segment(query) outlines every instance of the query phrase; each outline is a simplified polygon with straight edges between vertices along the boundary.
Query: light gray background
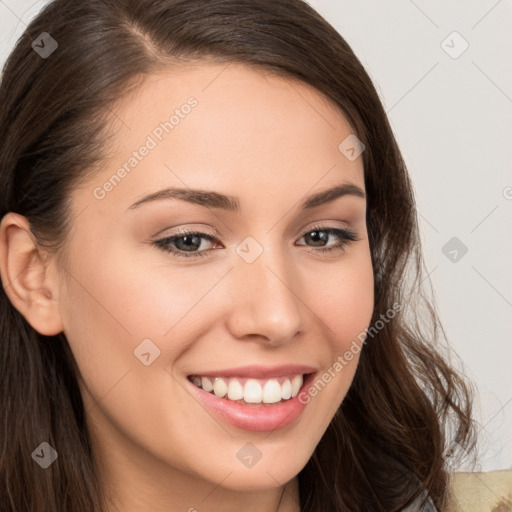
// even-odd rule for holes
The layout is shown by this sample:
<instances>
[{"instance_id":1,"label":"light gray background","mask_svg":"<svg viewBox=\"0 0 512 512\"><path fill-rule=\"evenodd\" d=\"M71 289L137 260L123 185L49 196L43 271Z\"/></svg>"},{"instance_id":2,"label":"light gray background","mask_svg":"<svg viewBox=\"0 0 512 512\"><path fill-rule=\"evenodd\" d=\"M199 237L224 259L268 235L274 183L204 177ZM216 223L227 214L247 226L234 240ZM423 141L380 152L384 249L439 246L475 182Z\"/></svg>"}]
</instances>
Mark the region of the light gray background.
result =
<instances>
[{"instance_id":1,"label":"light gray background","mask_svg":"<svg viewBox=\"0 0 512 512\"><path fill-rule=\"evenodd\" d=\"M416 193L427 269L436 293L440 314L449 339L466 365L466 371L476 382L480 395L476 404L481 443L477 469L485 471L512 468L512 212L512 29L512 3L508 0L451 1L401 0L309 0L310 4L326 17L350 44L376 84L412 177ZM0 66L29 21L47 1L0 0ZM450 247L443 254L442 249L453 236L469 249L464 255ZM459 56L452 59L463 47L465 40L470 47ZM456 30L463 39L451 35Z\"/></svg>"}]
</instances>

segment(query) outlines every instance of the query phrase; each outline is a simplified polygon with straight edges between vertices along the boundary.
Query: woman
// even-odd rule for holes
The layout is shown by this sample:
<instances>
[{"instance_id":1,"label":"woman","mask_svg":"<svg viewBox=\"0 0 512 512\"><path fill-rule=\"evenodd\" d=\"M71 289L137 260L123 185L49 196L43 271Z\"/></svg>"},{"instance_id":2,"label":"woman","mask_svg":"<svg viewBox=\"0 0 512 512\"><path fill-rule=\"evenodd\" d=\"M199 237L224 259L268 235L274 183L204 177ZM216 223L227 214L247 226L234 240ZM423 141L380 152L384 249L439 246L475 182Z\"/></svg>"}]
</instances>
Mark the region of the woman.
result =
<instances>
[{"instance_id":1,"label":"woman","mask_svg":"<svg viewBox=\"0 0 512 512\"><path fill-rule=\"evenodd\" d=\"M30 24L7 61L0 90L0 173L3 190L0 209L1 337L0 411L3 439L0 456L0 502L3 511L272 511L278 512L447 510L449 477L445 454L469 451L474 443L469 386L448 364L436 343L441 329L435 310L422 292L423 268L413 192L406 169L372 81L342 37L302 0L164 0L157 2L126 0L54 0Z\"/></svg>"}]
</instances>

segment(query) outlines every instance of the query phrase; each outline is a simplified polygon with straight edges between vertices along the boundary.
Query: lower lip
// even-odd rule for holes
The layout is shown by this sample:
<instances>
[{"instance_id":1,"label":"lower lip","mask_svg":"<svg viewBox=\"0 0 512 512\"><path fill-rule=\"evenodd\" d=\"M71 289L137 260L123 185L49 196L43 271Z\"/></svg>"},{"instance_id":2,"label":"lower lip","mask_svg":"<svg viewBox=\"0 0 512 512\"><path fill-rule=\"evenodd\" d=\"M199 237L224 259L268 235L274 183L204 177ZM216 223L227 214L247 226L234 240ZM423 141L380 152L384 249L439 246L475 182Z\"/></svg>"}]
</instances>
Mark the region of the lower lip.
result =
<instances>
[{"instance_id":1,"label":"lower lip","mask_svg":"<svg viewBox=\"0 0 512 512\"><path fill-rule=\"evenodd\" d=\"M187 379L187 383L191 386L195 395L217 417L226 423L241 429L258 432L264 432L273 431L284 427L288 425L300 416L307 404L304 404L299 401L299 395L309 389L314 377L315 373L307 375L302 386L296 396L288 400L279 402L273 405L245 405L234 402L225 398L220 398L215 395L200 388Z\"/></svg>"}]
</instances>

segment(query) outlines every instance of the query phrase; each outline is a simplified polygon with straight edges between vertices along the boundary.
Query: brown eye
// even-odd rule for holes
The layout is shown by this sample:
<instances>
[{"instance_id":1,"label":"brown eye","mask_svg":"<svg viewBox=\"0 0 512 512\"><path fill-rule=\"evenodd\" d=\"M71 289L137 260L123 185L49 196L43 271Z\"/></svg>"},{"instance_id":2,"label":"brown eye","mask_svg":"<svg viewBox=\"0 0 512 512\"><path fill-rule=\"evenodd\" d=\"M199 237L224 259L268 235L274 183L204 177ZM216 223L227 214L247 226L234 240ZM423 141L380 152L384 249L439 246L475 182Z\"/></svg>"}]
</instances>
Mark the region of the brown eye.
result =
<instances>
[{"instance_id":1,"label":"brown eye","mask_svg":"<svg viewBox=\"0 0 512 512\"><path fill-rule=\"evenodd\" d=\"M318 247L317 251L326 252L334 250L341 250L352 242L359 240L356 233L350 230L340 228L316 226L303 235L304 239L309 240L313 243L313 247ZM330 236L338 237L339 241L333 245L329 246L325 246L328 241Z\"/></svg>"},{"instance_id":2,"label":"brown eye","mask_svg":"<svg viewBox=\"0 0 512 512\"><path fill-rule=\"evenodd\" d=\"M196 232L189 232L178 235L174 235L155 241L154 244L158 247L167 252L175 254L178 256L188 257L205 256L208 251L206 250L198 250L201 246L204 239L213 242L217 239L205 233L194 231Z\"/></svg>"}]
</instances>

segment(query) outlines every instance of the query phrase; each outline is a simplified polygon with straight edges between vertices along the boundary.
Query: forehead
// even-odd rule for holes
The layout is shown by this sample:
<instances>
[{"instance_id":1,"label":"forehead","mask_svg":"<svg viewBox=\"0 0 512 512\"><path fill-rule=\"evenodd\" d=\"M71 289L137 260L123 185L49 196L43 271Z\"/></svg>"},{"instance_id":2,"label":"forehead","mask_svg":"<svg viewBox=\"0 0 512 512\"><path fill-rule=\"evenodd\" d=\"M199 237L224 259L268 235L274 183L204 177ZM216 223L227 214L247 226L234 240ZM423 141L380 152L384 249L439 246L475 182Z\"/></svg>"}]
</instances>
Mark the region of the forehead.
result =
<instances>
[{"instance_id":1,"label":"forehead","mask_svg":"<svg viewBox=\"0 0 512 512\"><path fill-rule=\"evenodd\" d=\"M242 196L245 192L260 192L265 186L270 194L291 193L304 194L318 183L318 189L348 180L365 189L361 159L350 161L340 152L339 145L353 131L341 110L313 87L296 80L258 70L236 63L226 64L198 62L150 74L138 88L121 100L112 111L111 129L113 133L110 161L104 166L102 176L96 176L89 191L106 183L118 170L123 169L122 180L111 187L103 204L132 203L142 194L167 186L186 186L208 189L222 188L224 193Z\"/></svg>"},{"instance_id":2,"label":"forehead","mask_svg":"<svg viewBox=\"0 0 512 512\"><path fill-rule=\"evenodd\" d=\"M340 108L313 87L297 80L252 68L240 63L223 63L195 62L148 76L142 84L116 106L114 124L120 149L135 147L140 139L140 135L151 134L160 125L170 122L172 134L163 128L167 143L171 144L192 127L196 136L198 150L210 148L217 144L202 144L204 134L208 131L208 140L217 142L217 133L222 137L228 136L234 141L246 140L245 152L267 142L285 142L300 141L322 150L321 140L330 145L330 138L325 135L352 131ZM191 109L186 106L192 100L198 103Z\"/></svg>"}]
</instances>

